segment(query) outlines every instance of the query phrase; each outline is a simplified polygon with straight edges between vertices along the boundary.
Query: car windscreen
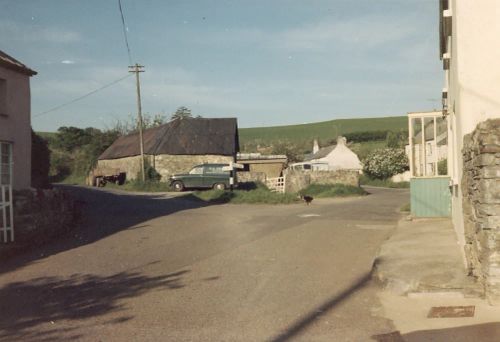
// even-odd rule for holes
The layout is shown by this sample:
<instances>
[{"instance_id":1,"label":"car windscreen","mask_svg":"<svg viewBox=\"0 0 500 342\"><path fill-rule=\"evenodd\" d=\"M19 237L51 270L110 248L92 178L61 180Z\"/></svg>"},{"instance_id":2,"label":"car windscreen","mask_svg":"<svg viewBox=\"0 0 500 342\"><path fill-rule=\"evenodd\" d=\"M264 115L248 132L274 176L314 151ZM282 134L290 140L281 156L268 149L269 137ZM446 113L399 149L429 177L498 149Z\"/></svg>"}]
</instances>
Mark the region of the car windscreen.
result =
<instances>
[{"instance_id":1,"label":"car windscreen","mask_svg":"<svg viewBox=\"0 0 500 342\"><path fill-rule=\"evenodd\" d=\"M192 175L199 174L203 174L203 167L199 166L200 167L195 167L189 171L189 174L194 174Z\"/></svg>"}]
</instances>

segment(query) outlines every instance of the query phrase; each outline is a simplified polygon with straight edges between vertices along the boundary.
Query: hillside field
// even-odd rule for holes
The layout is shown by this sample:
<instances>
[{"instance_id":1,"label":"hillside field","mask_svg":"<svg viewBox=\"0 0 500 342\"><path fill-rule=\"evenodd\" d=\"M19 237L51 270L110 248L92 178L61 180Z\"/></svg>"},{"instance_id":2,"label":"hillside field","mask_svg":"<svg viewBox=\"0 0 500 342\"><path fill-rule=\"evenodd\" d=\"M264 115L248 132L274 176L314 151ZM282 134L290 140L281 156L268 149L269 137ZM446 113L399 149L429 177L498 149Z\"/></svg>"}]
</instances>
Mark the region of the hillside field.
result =
<instances>
[{"instance_id":1,"label":"hillside field","mask_svg":"<svg viewBox=\"0 0 500 342\"><path fill-rule=\"evenodd\" d=\"M323 141L335 139L339 135L353 132L386 130L397 131L407 129L408 125L408 120L407 116L397 116L393 117L368 118L354 119L339 119L314 123L295 125L267 127L243 128L239 129L240 143L245 144L253 141L257 141L262 144L268 144L275 141L288 141L294 143L302 143L305 141L310 141L315 138Z\"/></svg>"}]
</instances>

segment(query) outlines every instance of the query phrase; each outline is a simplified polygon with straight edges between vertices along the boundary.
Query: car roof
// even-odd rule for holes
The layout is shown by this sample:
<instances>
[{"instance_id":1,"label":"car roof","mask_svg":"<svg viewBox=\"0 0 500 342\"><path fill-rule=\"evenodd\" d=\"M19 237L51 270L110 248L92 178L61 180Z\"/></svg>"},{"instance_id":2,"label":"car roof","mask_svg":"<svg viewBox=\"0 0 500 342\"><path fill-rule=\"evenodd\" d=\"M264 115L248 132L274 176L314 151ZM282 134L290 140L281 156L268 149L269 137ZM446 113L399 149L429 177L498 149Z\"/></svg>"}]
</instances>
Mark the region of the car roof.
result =
<instances>
[{"instance_id":1,"label":"car roof","mask_svg":"<svg viewBox=\"0 0 500 342\"><path fill-rule=\"evenodd\" d=\"M195 167L212 166L212 167L215 166L226 166L230 164L225 163L227 164L221 163L206 163L204 164L200 164L193 167L193 168Z\"/></svg>"}]
</instances>

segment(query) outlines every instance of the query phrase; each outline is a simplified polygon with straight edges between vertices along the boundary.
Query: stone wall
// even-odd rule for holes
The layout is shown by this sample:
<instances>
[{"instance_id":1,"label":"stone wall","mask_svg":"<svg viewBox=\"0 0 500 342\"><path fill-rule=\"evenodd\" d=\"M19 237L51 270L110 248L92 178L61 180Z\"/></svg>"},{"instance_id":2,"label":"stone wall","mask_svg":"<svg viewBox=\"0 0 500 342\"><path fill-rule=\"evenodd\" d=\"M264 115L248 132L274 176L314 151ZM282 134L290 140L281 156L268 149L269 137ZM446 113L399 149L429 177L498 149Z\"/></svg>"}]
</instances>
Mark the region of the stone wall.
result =
<instances>
[{"instance_id":1,"label":"stone wall","mask_svg":"<svg viewBox=\"0 0 500 342\"><path fill-rule=\"evenodd\" d=\"M206 163L221 163L228 164L234 160L233 156L210 155L165 155L149 156L148 154L145 158L156 170L162 177L160 181L167 181L171 175L178 173L187 173L193 166ZM140 173L141 162L140 164L140 156L133 156L118 159L100 160L99 159L97 167L101 169L118 169L122 172L126 172L126 180L135 180Z\"/></svg>"},{"instance_id":2,"label":"stone wall","mask_svg":"<svg viewBox=\"0 0 500 342\"><path fill-rule=\"evenodd\" d=\"M128 157L116 159L98 160L97 168L101 170L112 169L110 170L117 169L121 172L126 172L126 180L133 180L137 178L137 175L140 175L141 163L140 156L131 156L133 157ZM153 161L152 156L146 155L145 159L151 162Z\"/></svg>"},{"instance_id":3,"label":"stone wall","mask_svg":"<svg viewBox=\"0 0 500 342\"><path fill-rule=\"evenodd\" d=\"M242 171L238 171L237 174L237 181L242 183L247 182L258 182L265 183L265 182L267 178L266 174L263 172L254 172Z\"/></svg>"},{"instance_id":4,"label":"stone wall","mask_svg":"<svg viewBox=\"0 0 500 342\"><path fill-rule=\"evenodd\" d=\"M480 123L474 132L464 137L463 157L464 165L462 181L464 223L465 239L465 254L470 272L484 287L486 295L492 304L500 304L500 119L493 119Z\"/></svg>"},{"instance_id":5,"label":"stone wall","mask_svg":"<svg viewBox=\"0 0 500 342\"><path fill-rule=\"evenodd\" d=\"M167 181L171 175L181 173L186 173L193 167L200 164L209 163L217 163L228 164L235 161L233 156L211 155L159 155L155 156L153 165L157 172L162 176L161 181Z\"/></svg>"},{"instance_id":6,"label":"stone wall","mask_svg":"<svg viewBox=\"0 0 500 342\"><path fill-rule=\"evenodd\" d=\"M14 244L29 245L37 245L71 228L75 223L79 213L79 209L74 199L61 189L56 188L52 189L36 189L15 191L13 195L14 203L14 226L15 240Z\"/></svg>"},{"instance_id":7,"label":"stone wall","mask_svg":"<svg viewBox=\"0 0 500 342\"><path fill-rule=\"evenodd\" d=\"M249 166L250 172L259 173L263 173L269 178L275 178L280 176L282 172L284 167L284 163L278 162L280 163L255 163L249 164Z\"/></svg>"},{"instance_id":8,"label":"stone wall","mask_svg":"<svg viewBox=\"0 0 500 342\"><path fill-rule=\"evenodd\" d=\"M315 171L296 171L288 170L285 175L286 177L285 187L286 186L285 192L297 192L311 184L342 184L354 186L359 186L359 172L356 170Z\"/></svg>"}]
</instances>

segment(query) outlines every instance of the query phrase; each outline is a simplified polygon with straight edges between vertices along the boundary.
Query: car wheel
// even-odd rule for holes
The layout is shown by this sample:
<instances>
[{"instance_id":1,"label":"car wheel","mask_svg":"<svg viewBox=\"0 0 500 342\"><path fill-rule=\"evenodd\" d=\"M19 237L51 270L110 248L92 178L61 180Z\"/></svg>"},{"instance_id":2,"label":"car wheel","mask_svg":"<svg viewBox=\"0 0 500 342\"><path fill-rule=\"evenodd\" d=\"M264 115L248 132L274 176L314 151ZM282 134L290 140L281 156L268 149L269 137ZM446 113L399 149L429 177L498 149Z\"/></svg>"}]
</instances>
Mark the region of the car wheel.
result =
<instances>
[{"instance_id":1,"label":"car wheel","mask_svg":"<svg viewBox=\"0 0 500 342\"><path fill-rule=\"evenodd\" d=\"M180 192L184 190L184 184L180 181L176 181L172 183L172 187L174 190L175 191Z\"/></svg>"},{"instance_id":2,"label":"car wheel","mask_svg":"<svg viewBox=\"0 0 500 342\"><path fill-rule=\"evenodd\" d=\"M226 187L224 183L217 183L215 184L214 184L213 188L216 190L225 190Z\"/></svg>"}]
</instances>

